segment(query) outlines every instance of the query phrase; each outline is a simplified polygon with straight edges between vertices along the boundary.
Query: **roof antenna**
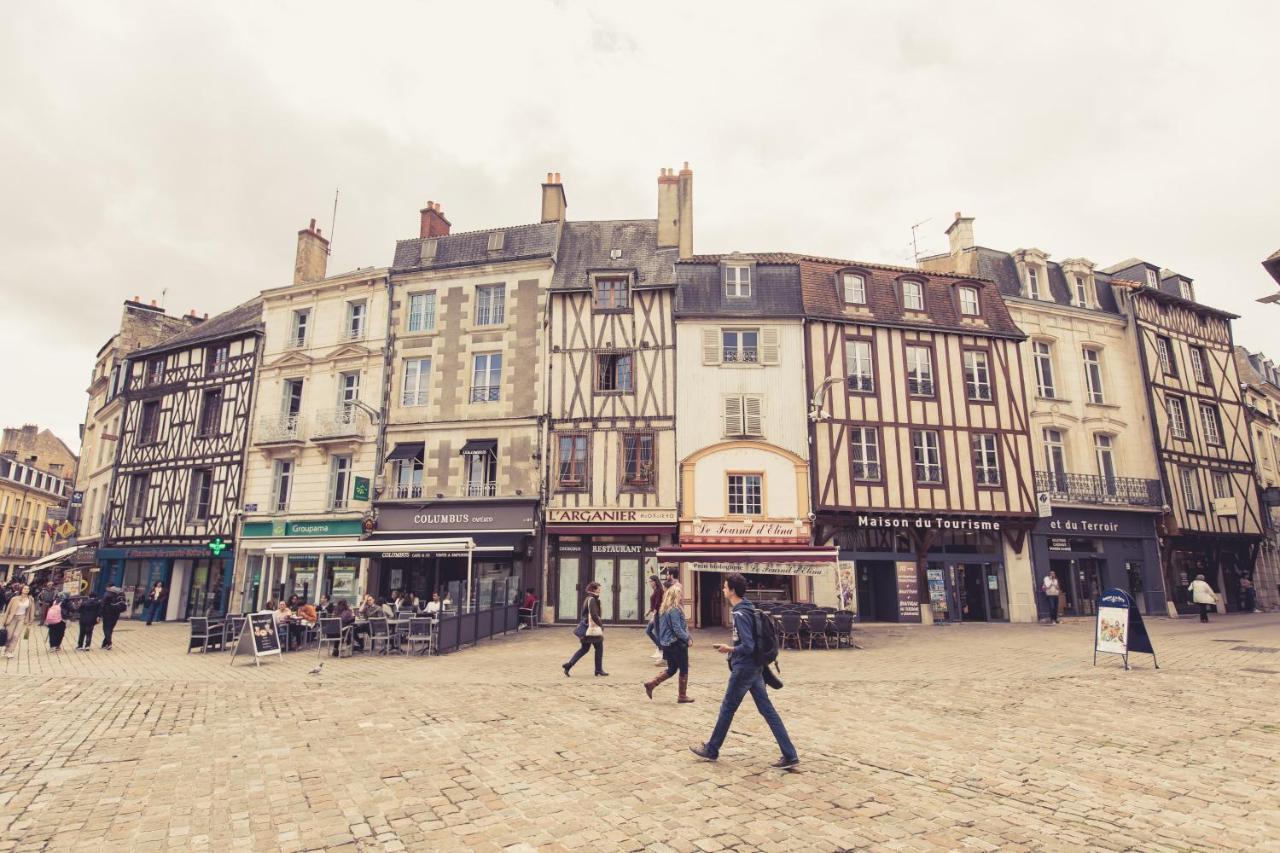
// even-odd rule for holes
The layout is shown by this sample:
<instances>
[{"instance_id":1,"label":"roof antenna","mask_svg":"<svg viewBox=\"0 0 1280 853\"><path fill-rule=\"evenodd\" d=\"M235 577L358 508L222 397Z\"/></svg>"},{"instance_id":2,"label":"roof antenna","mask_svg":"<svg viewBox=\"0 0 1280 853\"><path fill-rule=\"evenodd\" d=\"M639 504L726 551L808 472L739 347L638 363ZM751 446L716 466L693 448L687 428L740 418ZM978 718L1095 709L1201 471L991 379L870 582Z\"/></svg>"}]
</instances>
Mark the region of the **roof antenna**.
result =
<instances>
[{"instance_id":1,"label":"roof antenna","mask_svg":"<svg viewBox=\"0 0 1280 853\"><path fill-rule=\"evenodd\" d=\"M165 301L167 293L167 287L162 290L160 302L160 307L163 312L165 305Z\"/></svg>"},{"instance_id":2,"label":"roof antenna","mask_svg":"<svg viewBox=\"0 0 1280 853\"><path fill-rule=\"evenodd\" d=\"M336 214L338 206L339 194L339 188L335 187L335 197L333 211L331 220L330 235L326 254L331 255L335 235L336 221Z\"/></svg>"},{"instance_id":3,"label":"roof antenna","mask_svg":"<svg viewBox=\"0 0 1280 853\"><path fill-rule=\"evenodd\" d=\"M917 233L919 227L931 221L931 218L918 222L911 226L912 236L913 259L916 266L919 267L920 253L918 243Z\"/></svg>"}]
</instances>

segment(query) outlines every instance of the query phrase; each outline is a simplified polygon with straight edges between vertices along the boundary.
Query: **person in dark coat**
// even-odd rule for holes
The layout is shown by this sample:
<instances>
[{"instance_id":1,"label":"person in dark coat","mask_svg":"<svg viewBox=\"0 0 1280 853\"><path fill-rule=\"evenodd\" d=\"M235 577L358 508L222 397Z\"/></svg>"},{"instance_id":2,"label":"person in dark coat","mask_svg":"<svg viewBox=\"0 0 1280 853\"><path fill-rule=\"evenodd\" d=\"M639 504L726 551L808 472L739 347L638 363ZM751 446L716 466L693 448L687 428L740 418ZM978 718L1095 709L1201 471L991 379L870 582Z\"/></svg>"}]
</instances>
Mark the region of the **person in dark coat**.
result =
<instances>
[{"instance_id":1,"label":"person in dark coat","mask_svg":"<svg viewBox=\"0 0 1280 853\"><path fill-rule=\"evenodd\" d=\"M81 601L77 610L79 625L79 631L77 651L91 651L93 631L101 614L101 602L97 595L91 595Z\"/></svg>"},{"instance_id":2,"label":"person in dark coat","mask_svg":"<svg viewBox=\"0 0 1280 853\"><path fill-rule=\"evenodd\" d=\"M566 677L570 677L571 669L588 651L594 649L595 676L609 676L603 669L603 628L601 620L601 607L599 599L601 583L594 581L587 585L587 596L583 603L581 613L586 632L580 639L580 647L569 660L561 665Z\"/></svg>"},{"instance_id":3,"label":"person in dark coat","mask_svg":"<svg viewBox=\"0 0 1280 853\"><path fill-rule=\"evenodd\" d=\"M112 634L120 617L120 615L128 608L120 587L110 586L102 600L100 609L103 629L103 638L101 647L105 650L112 650Z\"/></svg>"}]
</instances>

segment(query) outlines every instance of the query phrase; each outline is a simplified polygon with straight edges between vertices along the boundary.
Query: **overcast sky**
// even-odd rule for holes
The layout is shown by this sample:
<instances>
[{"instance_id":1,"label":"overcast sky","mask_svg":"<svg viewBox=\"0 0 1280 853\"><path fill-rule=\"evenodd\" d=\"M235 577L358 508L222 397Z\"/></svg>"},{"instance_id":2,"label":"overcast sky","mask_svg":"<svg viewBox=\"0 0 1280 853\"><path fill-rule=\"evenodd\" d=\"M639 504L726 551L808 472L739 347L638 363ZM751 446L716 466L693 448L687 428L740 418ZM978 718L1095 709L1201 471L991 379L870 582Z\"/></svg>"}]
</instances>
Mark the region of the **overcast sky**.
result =
<instances>
[{"instance_id":1,"label":"overcast sky","mask_svg":"<svg viewBox=\"0 0 1280 853\"><path fill-rule=\"evenodd\" d=\"M795 250L897 264L910 262L911 225L921 221L921 249L941 252L953 211L976 216L977 242L999 249L1037 246L1056 259L1084 255L1102 266L1136 255L1192 276L1200 300L1245 315L1236 325L1236 342L1280 356L1280 308L1252 302L1277 288L1258 263L1280 245L1280 63L1275 52L1280 3L912 3L509 3L72 3L17 0L0 21L0 289L0 354L5 370L0 425L39 422L76 447L95 352L115 330L125 298L161 299L171 313L220 311L291 278L296 232L313 216L328 234L335 188L342 189L330 272L390 263L395 239L417 236L418 209L439 200L455 231L536 221L544 173L562 172L572 219L654 217L657 170L688 160L695 172L696 250Z\"/></svg>"}]
</instances>

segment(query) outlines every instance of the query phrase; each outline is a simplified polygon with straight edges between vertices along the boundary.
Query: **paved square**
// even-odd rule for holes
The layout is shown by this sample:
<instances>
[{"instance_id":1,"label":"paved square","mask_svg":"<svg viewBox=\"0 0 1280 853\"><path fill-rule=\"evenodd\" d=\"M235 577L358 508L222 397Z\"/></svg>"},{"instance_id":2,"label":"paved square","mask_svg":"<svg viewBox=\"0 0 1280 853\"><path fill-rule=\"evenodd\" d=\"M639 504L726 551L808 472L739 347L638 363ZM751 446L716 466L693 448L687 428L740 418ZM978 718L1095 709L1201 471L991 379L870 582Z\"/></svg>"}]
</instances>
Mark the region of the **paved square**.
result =
<instances>
[{"instance_id":1,"label":"paved square","mask_svg":"<svg viewBox=\"0 0 1280 853\"><path fill-rule=\"evenodd\" d=\"M0 669L4 697L0 771L0 850L101 849L419 850L763 850L1073 848L1164 850L1280 848L1280 616L1252 615L1149 623L1162 668L1137 655L1128 674L1113 657L1091 667L1091 623L863 628L860 650L784 652L784 690L773 694L804 760L796 773L771 770L776 748L750 702L744 703L718 764L699 762L685 748L709 735L727 672L710 644L724 635L696 631L690 705L677 705L674 681L646 701L640 682L653 672L640 631L610 629L606 641L607 680L590 676L589 658L566 680L557 666L575 646L567 627L522 632L444 657L327 660L321 677L308 676L316 653L290 654L263 666L229 665L229 654L184 655L185 626L120 623L115 650L76 654L74 626L56 658L33 642Z\"/></svg>"}]
</instances>

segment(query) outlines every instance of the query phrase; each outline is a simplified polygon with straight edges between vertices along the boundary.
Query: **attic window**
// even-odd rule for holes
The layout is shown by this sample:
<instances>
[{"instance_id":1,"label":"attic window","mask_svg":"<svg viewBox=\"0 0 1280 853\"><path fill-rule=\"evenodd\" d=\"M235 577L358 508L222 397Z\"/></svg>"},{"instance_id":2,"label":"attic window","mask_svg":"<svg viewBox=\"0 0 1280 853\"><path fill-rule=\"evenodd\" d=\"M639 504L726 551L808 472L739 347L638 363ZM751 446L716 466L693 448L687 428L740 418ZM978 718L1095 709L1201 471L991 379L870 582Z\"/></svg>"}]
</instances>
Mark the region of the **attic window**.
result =
<instances>
[{"instance_id":1,"label":"attic window","mask_svg":"<svg viewBox=\"0 0 1280 853\"><path fill-rule=\"evenodd\" d=\"M841 276L845 304L866 304L866 280L862 274L855 272L844 272Z\"/></svg>"},{"instance_id":2,"label":"attic window","mask_svg":"<svg viewBox=\"0 0 1280 853\"><path fill-rule=\"evenodd\" d=\"M420 260L423 262L429 262L434 261L437 256L438 248L438 238L430 238L423 241L420 246Z\"/></svg>"},{"instance_id":3,"label":"attic window","mask_svg":"<svg viewBox=\"0 0 1280 853\"><path fill-rule=\"evenodd\" d=\"M1181 298L1190 301L1194 301L1194 295L1191 284L1183 278L1179 282L1179 291Z\"/></svg>"},{"instance_id":4,"label":"attic window","mask_svg":"<svg viewBox=\"0 0 1280 853\"><path fill-rule=\"evenodd\" d=\"M1145 271L1145 280L1147 286L1154 289L1158 287L1158 281L1156 272L1148 267Z\"/></svg>"},{"instance_id":5,"label":"attic window","mask_svg":"<svg viewBox=\"0 0 1280 853\"><path fill-rule=\"evenodd\" d=\"M959 305L961 314L967 316L979 316L980 312L979 293L977 288L970 286L963 286L959 288Z\"/></svg>"},{"instance_id":6,"label":"attic window","mask_svg":"<svg viewBox=\"0 0 1280 853\"><path fill-rule=\"evenodd\" d=\"M751 298L751 268L747 266L725 266L724 271L724 290L726 297L735 298Z\"/></svg>"},{"instance_id":7,"label":"attic window","mask_svg":"<svg viewBox=\"0 0 1280 853\"><path fill-rule=\"evenodd\" d=\"M921 283L917 281L906 280L902 282L902 302L904 310L911 311L924 311L924 302L923 287Z\"/></svg>"},{"instance_id":8,"label":"attic window","mask_svg":"<svg viewBox=\"0 0 1280 853\"><path fill-rule=\"evenodd\" d=\"M491 252L503 250L505 242L505 232L500 231L496 231L489 234L488 239L487 250Z\"/></svg>"}]
</instances>

